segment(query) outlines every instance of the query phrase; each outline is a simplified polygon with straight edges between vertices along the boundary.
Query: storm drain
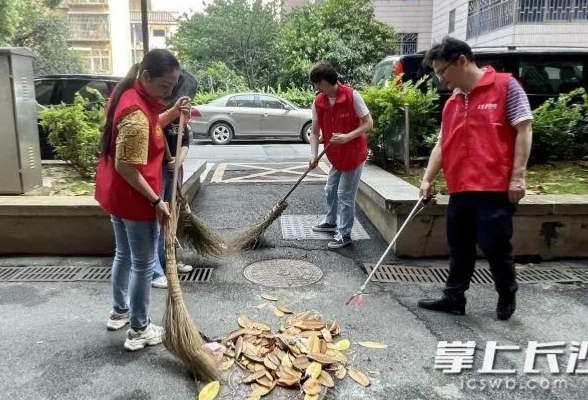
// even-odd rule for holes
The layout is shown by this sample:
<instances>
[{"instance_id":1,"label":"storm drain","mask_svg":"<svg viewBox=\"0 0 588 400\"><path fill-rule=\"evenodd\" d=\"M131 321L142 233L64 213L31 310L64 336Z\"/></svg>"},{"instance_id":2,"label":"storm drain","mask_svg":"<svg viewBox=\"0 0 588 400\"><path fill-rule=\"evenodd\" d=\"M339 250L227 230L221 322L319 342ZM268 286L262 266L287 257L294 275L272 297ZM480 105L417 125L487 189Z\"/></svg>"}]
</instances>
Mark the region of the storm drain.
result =
<instances>
[{"instance_id":1,"label":"storm drain","mask_svg":"<svg viewBox=\"0 0 588 400\"><path fill-rule=\"evenodd\" d=\"M0 267L0 282L71 282L82 281L105 282L110 281L111 277L111 267L83 267L61 266L31 266L29 267ZM195 268L190 274L180 274L180 281L185 282L207 282L211 279L213 268Z\"/></svg>"},{"instance_id":2,"label":"storm drain","mask_svg":"<svg viewBox=\"0 0 588 400\"><path fill-rule=\"evenodd\" d=\"M315 283L320 280L323 274L321 269L317 266L309 262L287 259L271 259L253 263L246 267L244 271L245 277L252 282L265 286L282 288L297 287L301 287Z\"/></svg>"},{"instance_id":3,"label":"storm drain","mask_svg":"<svg viewBox=\"0 0 588 400\"><path fill-rule=\"evenodd\" d=\"M333 233L319 232L313 232L312 227L322 222L323 216L311 215L284 215L280 217L283 239L290 240L331 240L333 237ZM371 239L356 217L351 233L352 240L366 240Z\"/></svg>"},{"instance_id":4,"label":"storm drain","mask_svg":"<svg viewBox=\"0 0 588 400\"><path fill-rule=\"evenodd\" d=\"M582 283L588 284L588 269L571 268L569 271L572 275L576 276Z\"/></svg>"},{"instance_id":5,"label":"storm drain","mask_svg":"<svg viewBox=\"0 0 588 400\"><path fill-rule=\"evenodd\" d=\"M449 271L448 267L421 267L397 265L382 265L374 275L373 282L390 283L444 283L448 277ZM570 269L556 268L542 268L544 267L530 268L527 267L523 268L517 268L517 280L522 283L577 283L583 280ZM489 267L476 267L472 279L472 283L477 284L493 284L494 282ZM369 275L372 271L375 264L365 264L365 269ZM588 278L588 272L585 277Z\"/></svg>"}]
</instances>

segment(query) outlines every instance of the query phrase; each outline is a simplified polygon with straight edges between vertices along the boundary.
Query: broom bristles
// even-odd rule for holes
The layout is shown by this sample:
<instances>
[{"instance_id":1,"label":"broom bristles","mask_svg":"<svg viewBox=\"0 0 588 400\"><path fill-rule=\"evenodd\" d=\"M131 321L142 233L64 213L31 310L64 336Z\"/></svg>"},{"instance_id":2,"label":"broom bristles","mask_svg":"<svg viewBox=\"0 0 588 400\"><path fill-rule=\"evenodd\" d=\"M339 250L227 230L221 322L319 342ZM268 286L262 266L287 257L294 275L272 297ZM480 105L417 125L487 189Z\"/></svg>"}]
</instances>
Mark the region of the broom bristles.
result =
<instances>
[{"instance_id":1,"label":"broom bristles","mask_svg":"<svg viewBox=\"0 0 588 400\"><path fill-rule=\"evenodd\" d=\"M183 298L180 283L178 278L174 247L174 236L170 229L166 229L165 239L166 243L166 273L168 281L168 288L167 305L164 320L165 333L163 342L166 348L185 363L199 380L208 381L218 380L219 374L218 364L206 347L199 330L187 311Z\"/></svg>"},{"instance_id":2,"label":"broom bristles","mask_svg":"<svg viewBox=\"0 0 588 400\"><path fill-rule=\"evenodd\" d=\"M225 240L206 225L203 221L193 214L184 198L179 199L179 206L180 214L178 222L178 227L177 234L179 238L191 248L202 255L207 255L217 257L223 256L228 247Z\"/></svg>"},{"instance_id":3,"label":"broom bristles","mask_svg":"<svg viewBox=\"0 0 588 400\"><path fill-rule=\"evenodd\" d=\"M235 253L244 250L250 250L258 248L261 244L262 238L265 232L277 218L281 216L281 215L288 205L287 201L281 201L275 205L267 216L260 222L240 232L230 240L228 252Z\"/></svg>"}]
</instances>

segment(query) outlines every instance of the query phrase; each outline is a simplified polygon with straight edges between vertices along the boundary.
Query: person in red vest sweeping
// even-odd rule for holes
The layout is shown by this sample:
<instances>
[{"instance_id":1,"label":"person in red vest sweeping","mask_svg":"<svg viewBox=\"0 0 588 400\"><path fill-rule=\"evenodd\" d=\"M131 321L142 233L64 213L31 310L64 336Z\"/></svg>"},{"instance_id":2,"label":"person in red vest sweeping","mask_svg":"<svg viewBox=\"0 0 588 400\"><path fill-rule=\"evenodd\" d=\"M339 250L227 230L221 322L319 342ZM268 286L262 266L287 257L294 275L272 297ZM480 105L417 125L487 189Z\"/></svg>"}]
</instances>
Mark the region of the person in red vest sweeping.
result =
<instances>
[{"instance_id":1,"label":"person in red vest sweeping","mask_svg":"<svg viewBox=\"0 0 588 400\"><path fill-rule=\"evenodd\" d=\"M433 46L426 54L425 61L433 68L438 79L454 92L443 109L441 132L437 143L433 150L420 187L421 196L428 198L432 196L432 182L442 168L450 197L447 212L447 235L450 257L450 270L441 299L420 299L418 306L426 309L464 315L466 303L465 292L469 287L476 260L476 244L482 250L490 266L498 296L496 311L498 320L509 320L516 308L516 293L518 289L515 273L511 240L513 232L512 218L518 204L525 194L525 173L532 142L532 115L527 96L517 81L509 73L498 73L490 66L478 68L468 43L446 36L441 43Z\"/></svg>"},{"instance_id":2,"label":"person in red vest sweeping","mask_svg":"<svg viewBox=\"0 0 588 400\"><path fill-rule=\"evenodd\" d=\"M368 155L368 141L366 132L374 126L371 115L359 93L352 88L339 82L337 72L329 62L320 61L311 68L310 79L318 92L312 107L311 159L309 163L311 167L316 168L319 142L321 131L324 144L330 143L326 155L332 165L325 188L327 208L327 214L324 220L311 229L318 232L334 232L334 239L328 243L328 248L337 249L351 244L351 233L355 216L355 200L364 163Z\"/></svg>"},{"instance_id":3,"label":"person in red vest sweeping","mask_svg":"<svg viewBox=\"0 0 588 400\"><path fill-rule=\"evenodd\" d=\"M163 99L169 97L180 76L180 65L174 55L167 50L159 49L147 52L142 61L131 68L125 78L116 86L106 108L107 117L100 145L100 155L96 179L95 197L104 211L111 215L116 245L116 249L112 270L113 307L106 325L108 330L118 330L131 323L124 346L129 352L162 343L163 328L152 324L148 316L153 272L158 262L157 247L160 221L171 216L166 204L160 197L162 190L162 162L164 154L164 136L162 127L168 124L188 108L190 99L186 97L180 98L168 113L162 114L164 107Z\"/></svg>"}]
</instances>

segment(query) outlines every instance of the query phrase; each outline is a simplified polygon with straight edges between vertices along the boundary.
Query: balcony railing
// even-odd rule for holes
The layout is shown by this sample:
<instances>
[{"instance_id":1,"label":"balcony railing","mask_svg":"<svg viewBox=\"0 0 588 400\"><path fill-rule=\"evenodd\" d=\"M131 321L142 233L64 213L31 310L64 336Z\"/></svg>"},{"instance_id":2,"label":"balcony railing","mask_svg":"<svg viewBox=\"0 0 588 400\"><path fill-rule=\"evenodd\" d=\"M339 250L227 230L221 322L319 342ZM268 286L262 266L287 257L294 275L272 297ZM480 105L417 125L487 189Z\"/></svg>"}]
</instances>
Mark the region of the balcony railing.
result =
<instances>
[{"instance_id":1,"label":"balcony railing","mask_svg":"<svg viewBox=\"0 0 588 400\"><path fill-rule=\"evenodd\" d=\"M106 14L69 14L70 30L70 40L94 41L95 40L110 40L110 31L109 16Z\"/></svg>"},{"instance_id":2,"label":"balcony railing","mask_svg":"<svg viewBox=\"0 0 588 400\"><path fill-rule=\"evenodd\" d=\"M466 38L471 38L479 36L516 23L524 24L529 23L535 24L540 23L574 22L579 21L588 22L588 0L470 0L469 5Z\"/></svg>"},{"instance_id":3,"label":"balcony railing","mask_svg":"<svg viewBox=\"0 0 588 400\"><path fill-rule=\"evenodd\" d=\"M68 0L65 2L69 5L106 5L108 4L108 0Z\"/></svg>"}]
</instances>

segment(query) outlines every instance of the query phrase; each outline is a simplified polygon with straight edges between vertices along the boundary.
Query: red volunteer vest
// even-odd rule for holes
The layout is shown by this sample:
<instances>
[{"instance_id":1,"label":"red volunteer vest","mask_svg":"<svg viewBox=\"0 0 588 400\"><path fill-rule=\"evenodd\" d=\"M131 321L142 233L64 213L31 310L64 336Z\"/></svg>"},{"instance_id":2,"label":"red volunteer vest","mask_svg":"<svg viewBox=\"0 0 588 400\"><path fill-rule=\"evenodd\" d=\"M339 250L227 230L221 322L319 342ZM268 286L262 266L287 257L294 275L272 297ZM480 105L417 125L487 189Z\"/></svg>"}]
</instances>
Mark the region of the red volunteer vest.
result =
<instances>
[{"instance_id":1,"label":"red volunteer vest","mask_svg":"<svg viewBox=\"0 0 588 400\"><path fill-rule=\"evenodd\" d=\"M147 117L149 121L149 136L148 159L147 164L135 166L155 193L161 193L162 181L162 172L161 168L164 152L163 131L159 121L159 114L163 108L161 102L147 94L137 80L134 87L124 92L120 99L114 115L111 147L108 158L100 156L96 178L95 197L104 211L120 218L137 221L150 221L156 219L155 211L148 199L133 188L122 178L115 169L115 158L116 140L118 133L118 125L124 117L137 110L141 110Z\"/></svg>"},{"instance_id":2,"label":"red volunteer vest","mask_svg":"<svg viewBox=\"0 0 588 400\"><path fill-rule=\"evenodd\" d=\"M469 95L467 109L464 94L453 94L445 105L442 117L442 166L449 193L453 194L468 191L479 191L502 192L508 191L514 157L514 147L516 136L516 131L507 119L506 105L508 86L511 74L498 73L490 66L486 71Z\"/></svg>"},{"instance_id":3,"label":"red volunteer vest","mask_svg":"<svg viewBox=\"0 0 588 400\"><path fill-rule=\"evenodd\" d=\"M323 143L328 143L331 139L334 133L348 133L354 130L361 124L361 120L357 116L353 102L353 88L339 83L336 95L336 102L331 108L328 98L325 94L320 93L316 96L315 105L320 127L323 137ZM335 169L339 171L348 171L356 168L367 159L368 153L368 140L365 132L358 137L344 144L338 145L333 144L328 148L326 153L327 157Z\"/></svg>"}]
</instances>

